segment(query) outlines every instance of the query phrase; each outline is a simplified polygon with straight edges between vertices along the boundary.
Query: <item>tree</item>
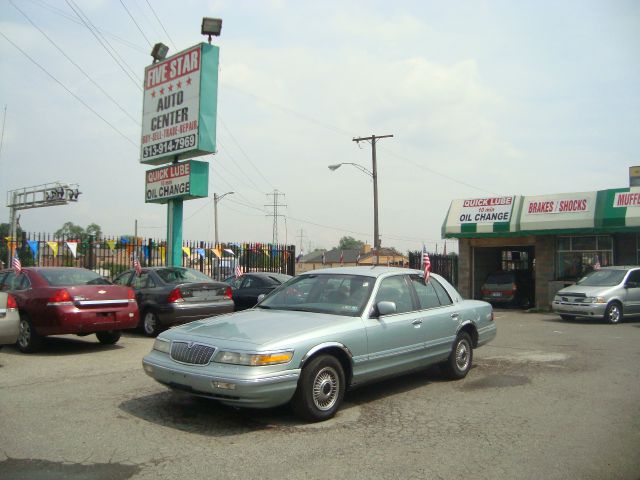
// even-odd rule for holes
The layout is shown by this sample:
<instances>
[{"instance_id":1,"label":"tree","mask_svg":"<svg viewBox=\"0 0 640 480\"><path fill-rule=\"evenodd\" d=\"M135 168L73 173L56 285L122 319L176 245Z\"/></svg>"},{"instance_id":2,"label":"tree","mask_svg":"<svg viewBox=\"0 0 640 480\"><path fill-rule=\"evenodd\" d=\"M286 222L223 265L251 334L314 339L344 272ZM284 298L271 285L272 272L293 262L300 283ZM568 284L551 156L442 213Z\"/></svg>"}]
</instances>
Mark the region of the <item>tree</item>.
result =
<instances>
[{"instance_id":1,"label":"tree","mask_svg":"<svg viewBox=\"0 0 640 480\"><path fill-rule=\"evenodd\" d=\"M362 250L364 243L361 241L357 240L350 236L343 236L339 242L338 249L343 250Z\"/></svg>"},{"instance_id":2,"label":"tree","mask_svg":"<svg viewBox=\"0 0 640 480\"><path fill-rule=\"evenodd\" d=\"M102 234L101 227L94 223L89 224L86 229L86 234L91 235L92 235L97 239L101 238Z\"/></svg>"},{"instance_id":3,"label":"tree","mask_svg":"<svg viewBox=\"0 0 640 480\"><path fill-rule=\"evenodd\" d=\"M72 222L65 222L62 227L55 232L54 235L57 238L80 239L88 235L94 235L97 240L102 234L101 227L93 222L85 229L78 225L76 225Z\"/></svg>"}]
</instances>

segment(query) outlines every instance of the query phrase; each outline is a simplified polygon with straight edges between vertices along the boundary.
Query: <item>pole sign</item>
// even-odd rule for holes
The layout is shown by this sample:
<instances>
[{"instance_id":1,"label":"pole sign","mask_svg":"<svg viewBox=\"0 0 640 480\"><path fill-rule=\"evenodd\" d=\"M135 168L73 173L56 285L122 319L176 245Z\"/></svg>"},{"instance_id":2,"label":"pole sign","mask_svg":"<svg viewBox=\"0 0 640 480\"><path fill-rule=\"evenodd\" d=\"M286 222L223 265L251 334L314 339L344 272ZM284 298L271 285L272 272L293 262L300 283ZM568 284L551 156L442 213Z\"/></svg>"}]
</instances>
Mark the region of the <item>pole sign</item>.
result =
<instances>
[{"instance_id":1,"label":"pole sign","mask_svg":"<svg viewBox=\"0 0 640 480\"><path fill-rule=\"evenodd\" d=\"M173 199L189 200L190 199L208 197L208 163L197 161L186 161L147 171L145 175L145 203L158 203L163 204L168 202Z\"/></svg>"},{"instance_id":2,"label":"pole sign","mask_svg":"<svg viewBox=\"0 0 640 480\"><path fill-rule=\"evenodd\" d=\"M216 152L216 125L219 47L202 43L146 67L144 81L143 115L140 160L144 164L159 165L186 158L190 158Z\"/></svg>"}]
</instances>

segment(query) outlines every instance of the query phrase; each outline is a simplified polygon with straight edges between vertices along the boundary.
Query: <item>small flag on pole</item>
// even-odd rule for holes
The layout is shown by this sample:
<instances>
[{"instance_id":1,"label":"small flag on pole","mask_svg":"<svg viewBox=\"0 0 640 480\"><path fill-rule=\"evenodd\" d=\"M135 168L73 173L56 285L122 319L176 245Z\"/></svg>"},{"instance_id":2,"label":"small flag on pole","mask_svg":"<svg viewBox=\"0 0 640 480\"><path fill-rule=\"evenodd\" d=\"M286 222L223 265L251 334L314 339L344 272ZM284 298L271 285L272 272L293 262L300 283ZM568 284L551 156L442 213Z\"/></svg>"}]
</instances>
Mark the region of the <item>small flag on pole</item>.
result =
<instances>
[{"instance_id":1,"label":"small flag on pole","mask_svg":"<svg viewBox=\"0 0 640 480\"><path fill-rule=\"evenodd\" d=\"M596 254L595 259L594 266L594 270L598 270L602 267L601 266L598 254L597 256Z\"/></svg>"},{"instance_id":2,"label":"small flag on pole","mask_svg":"<svg viewBox=\"0 0 640 480\"><path fill-rule=\"evenodd\" d=\"M235 270L235 274L237 278L238 277L242 276L243 273L242 268L239 264L236 264Z\"/></svg>"},{"instance_id":3,"label":"small flag on pole","mask_svg":"<svg viewBox=\"0 0 640 480\"><path fill-rule=\"evenodd\" d=\"M361 257L360 253L358 253L356 260L356 265L358 265Z\"/></svg>"},{"instance_id":4,"label":"small flag on pole","mask_svg":"<svg viewBox=\"0 0 640 480\"><path fill-rule=\"evenodd\" d=\"M322 264L324 265L326 260L325 256L325 252L323 250L322 257Z\"/></svg>"},{"instance_id":5,"label":"small flag on pole","mask_svg":"<svg viewBox=\"0 0 640 480\"><path fill-rule=\"evenodd\" d=\"M344 263L344 256L343 251L341 251L340 258L340 264L343 265Z\"/></svg>"},{"instance_id":6,"label":"small flag on pole","mask_svg":"<svg viewBox=\"0 0 640 480\"><path fill-rule=\"evenodd\" d=\"M13 257L11 263L12 267L16 274L20 274L22 270L21 262L16 252Z\"/></svg>"},{"instance_id":7,"label":"small flag on pole","mask_svg":"<svg viewBox=\"0 0 640 480\"><path fill-rule=\"evenodd\" d=\"M426 247L427 246L423 245L422 257L422 261L424 272L424 280L426 284L429 280L430 273L431 269L431 265L429 256L427 252Z\"/></svg>"}]
</instances>

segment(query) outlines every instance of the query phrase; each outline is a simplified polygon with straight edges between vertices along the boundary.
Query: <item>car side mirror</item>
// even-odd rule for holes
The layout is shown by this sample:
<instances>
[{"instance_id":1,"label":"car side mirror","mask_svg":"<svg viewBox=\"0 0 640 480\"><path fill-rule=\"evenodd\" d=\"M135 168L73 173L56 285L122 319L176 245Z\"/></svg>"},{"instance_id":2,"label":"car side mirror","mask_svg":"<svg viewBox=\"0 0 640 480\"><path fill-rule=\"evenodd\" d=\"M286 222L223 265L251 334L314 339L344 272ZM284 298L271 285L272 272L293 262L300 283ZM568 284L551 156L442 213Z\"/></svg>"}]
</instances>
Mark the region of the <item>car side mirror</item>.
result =
<instances>
[{"instance_id":1,"label":"car side mirror","mask_svg":"<svg viewBox=\"0 0 640 480\"><path fill-rule=\"evenodd\" d=\"M387 301L379 301L376 305L378 315L381 316L388 315L396 313L397 309L395 302Z\"/></svg>"},{"instance_id":2,"label":"car side mirror","mask_svg":"<svg viewBox=\"0 0 640 480\"><path fill-rule=\"evenodd\" d=\"M260 294L259 296L258 294L257 301L260 302L264 299L266 295L264 294Z\"/></svg>"}]
</instances>

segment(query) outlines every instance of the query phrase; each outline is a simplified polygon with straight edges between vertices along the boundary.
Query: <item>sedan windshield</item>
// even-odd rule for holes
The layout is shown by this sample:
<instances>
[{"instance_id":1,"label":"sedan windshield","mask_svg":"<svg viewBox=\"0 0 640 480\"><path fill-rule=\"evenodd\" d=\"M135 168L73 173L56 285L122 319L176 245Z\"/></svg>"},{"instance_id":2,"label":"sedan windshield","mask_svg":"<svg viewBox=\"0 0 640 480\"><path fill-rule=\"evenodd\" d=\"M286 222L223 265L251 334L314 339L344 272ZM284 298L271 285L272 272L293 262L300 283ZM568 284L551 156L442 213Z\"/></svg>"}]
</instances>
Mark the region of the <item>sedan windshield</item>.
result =
<instances>
[{"instance_id":1,"label":"sedan windshield","mask_svg":"<svg viewBox=\"0 0 640 480\"><path fill-rule=\"evenodd\" d=\"M93 271L80 268L53 268L51 269L41 270L38 272L50 285L55 286L89 285L106 285L111 283Z\"/></svg>"},{"instance_id":2,"label":"sedan windshield","mask_svg":"<svg viewBox=\"0 0 640 480\"><path fill-rule=\"evenodd\" d=\"M202 282L214 282L211 278L196 270L188 268L176 267L174 268L165 268L156 270L157 275L166 283L171 284Z\"/></svg>"},{"instance_id":3,"label":"sedan windshield","mask_svg":"<svg viewBox=\"0 0 640 480\"><path fill-rule=\"evenodd\" d=\"M268 296L259 304L257 308L304 311L349 316L360 316L369 298L376 278L357 275L333 274L308 274L294 278Z\"/></svg>"},{"instance_id":4,"label":"sedan windshield","mask_svg":"<svg viewBox=\"0 0 640 480\"><path fill-rule=\"evenodd\" d=\"M576 282L578 285L587 286L614 286L620 284L624 278L627 272L626 270L610 270L603 269L599 270L594 270Z\"/></svg>"}]
</instances>

